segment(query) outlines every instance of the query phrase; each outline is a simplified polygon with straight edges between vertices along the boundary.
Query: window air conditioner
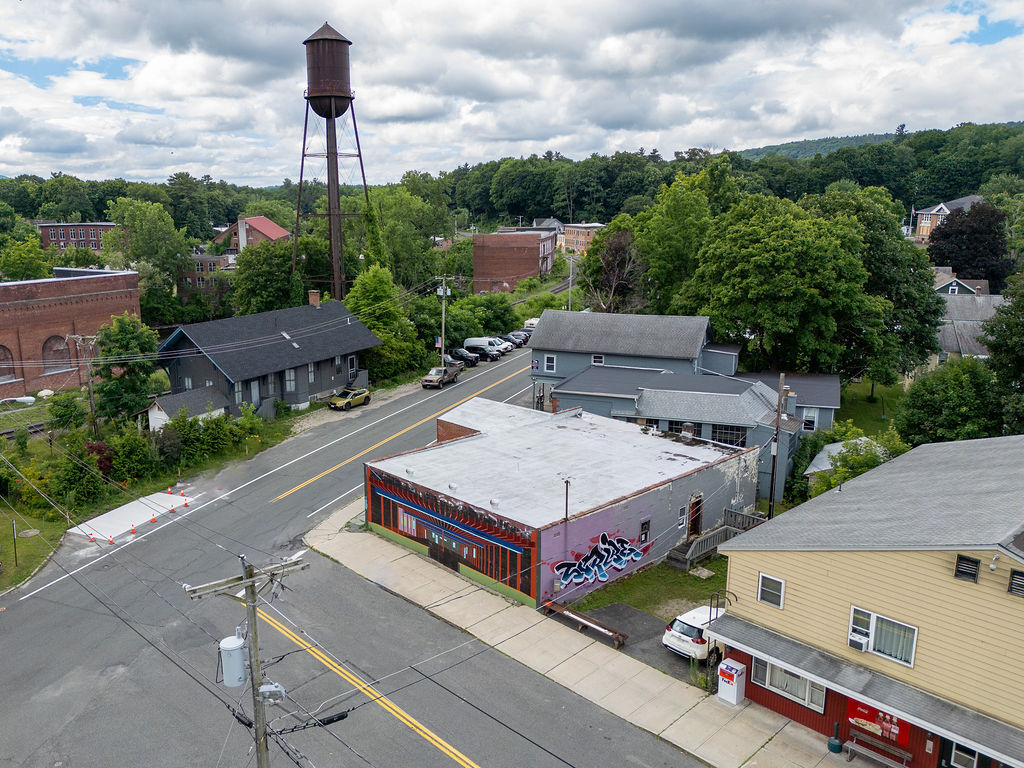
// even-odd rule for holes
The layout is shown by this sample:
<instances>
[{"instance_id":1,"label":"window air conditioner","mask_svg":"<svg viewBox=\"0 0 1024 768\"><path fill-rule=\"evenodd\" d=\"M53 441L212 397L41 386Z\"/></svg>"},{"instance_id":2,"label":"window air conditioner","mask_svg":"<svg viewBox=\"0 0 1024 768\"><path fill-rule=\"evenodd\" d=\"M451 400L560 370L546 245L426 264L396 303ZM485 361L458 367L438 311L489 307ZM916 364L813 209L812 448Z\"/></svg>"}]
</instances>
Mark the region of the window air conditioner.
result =
<instances>
[{"instance_id":1,"label":"window air conditioner","mask_svg":"<svg viewBox=\"0 0 1024 768\"><path fill-rule=\"evenodd\" d=\"M862 652L867 650L868 638L859 634L851 633L848 638L848 643L849 647Z\"/></svg>"}]
</instances>

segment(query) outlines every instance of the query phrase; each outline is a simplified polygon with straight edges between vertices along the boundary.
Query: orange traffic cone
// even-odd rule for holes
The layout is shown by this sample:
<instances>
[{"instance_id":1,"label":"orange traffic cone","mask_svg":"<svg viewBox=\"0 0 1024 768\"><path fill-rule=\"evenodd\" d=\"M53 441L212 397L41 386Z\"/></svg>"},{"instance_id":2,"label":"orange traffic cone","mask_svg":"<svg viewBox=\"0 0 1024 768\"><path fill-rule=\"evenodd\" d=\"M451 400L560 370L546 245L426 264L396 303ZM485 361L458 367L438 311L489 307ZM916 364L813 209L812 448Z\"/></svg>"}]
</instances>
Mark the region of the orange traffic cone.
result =
<instances>
[{"instance_id":1,"label":"orange traffic cone","mask_svg":"<svg viewBox=\"0 0 1024 768\"><path fill-rule=\"evenodd\" d=\"M188 501L186 500L183 507L188 508Z\"/></svg>"},{"instance_id":2,"label":"orange traffic cone","mask_svg":"<svg viewBox=\"0 0 1024 768\"><path fill-rule=\"evenodd\" d=\"M169 513L173 514L175 512L175 508L173 506L169 509Z\"/></svg>"},{"instance_id":3,"label":"orange traffic cone","mask_svg":"<svg viewBox=\"0 0 1024 768\"><path fill-rule=\"evenodd\" d=\"M156 523L156 514L157 513L153 512L151 520L151 523Z\"/></svg>"},{"instance_id":4,"label":"orange traffic cone","mask_svg":"<svg viewBox=\"0 0 1024 768\"><path fill-rule=\"evenodd\" d=\"M112 535L109 538L109 544L113 546L114 542Z\"/></svg>"},{"instance_id":5,"label":"orange traffic cone","mask_svg":"<svg viewBox=\"0 0 1024 768\"><path fill-rule=\"evenodd\" d=\"M134 522L131 527L130 531L132 534L136 533Z\"/></svg>"},{"instance_id":6,"label":"orange traffic cone","mask_svg":"<svg viewBox=\"0 0 1024 768\"><path fill-rule=\"evenodd\" d=\"M182 490L180 494L183 498L185 495L184 490Z\"/></svg>"},{"instance_id":7,"label":"orange traffic cone","mask_svg":"<svg viewBox=\"0 0 1024 768\"><path fill-rule=\"evenodd\" d=\"M90 537L89 539L90 543L94 543L95 541L95 535L94 533L90 533Z\"/></svg>"}]
</instances>

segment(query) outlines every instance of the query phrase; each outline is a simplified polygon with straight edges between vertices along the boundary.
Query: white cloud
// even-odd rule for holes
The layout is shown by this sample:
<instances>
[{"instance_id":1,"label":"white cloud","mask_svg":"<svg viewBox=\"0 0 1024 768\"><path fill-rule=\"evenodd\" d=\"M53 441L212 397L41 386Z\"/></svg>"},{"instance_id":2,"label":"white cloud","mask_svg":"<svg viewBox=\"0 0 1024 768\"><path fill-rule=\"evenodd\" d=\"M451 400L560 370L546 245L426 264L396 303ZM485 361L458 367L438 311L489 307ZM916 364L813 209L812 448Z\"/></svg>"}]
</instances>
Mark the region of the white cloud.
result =
<instances>
[{"instance_id":1,"label":"white cloud","mask_svg":"<svg viewBox=\"0 0 1024 768\"><path fill-rule=\"evenodd\" d=\"M260 186L298 177L306 62L302 41L327 19L349 40L363 152L371 184L396 180L409 168L434 172L484 160L554 150L571 157L656 146L665 156L693 146L736 149L816 136L890 131L902 121L912 130L1018 119L1024 97L1015 96L1024 38L1012 25L1024 25L1024 0L995 0L950 6L888 0L792 0L786 3L740 2L723 5L674 0L563 0L498 0L485 6L464 0L428 4L402 0L347 7L343 16L331 0L310 0L300 5L261 0L141 3L124 0L36 0L30 15L21 3L0 4L0 88L6 96L0 112L0 174L63 172L95 178L165 179L178 169ZM967 42L983 23L1005 23L1012 34L984 46ZM311 127L311 142L322 141L323 128ZM351 125L338 127L350 139Z\"/></svg>"}]
</instances>

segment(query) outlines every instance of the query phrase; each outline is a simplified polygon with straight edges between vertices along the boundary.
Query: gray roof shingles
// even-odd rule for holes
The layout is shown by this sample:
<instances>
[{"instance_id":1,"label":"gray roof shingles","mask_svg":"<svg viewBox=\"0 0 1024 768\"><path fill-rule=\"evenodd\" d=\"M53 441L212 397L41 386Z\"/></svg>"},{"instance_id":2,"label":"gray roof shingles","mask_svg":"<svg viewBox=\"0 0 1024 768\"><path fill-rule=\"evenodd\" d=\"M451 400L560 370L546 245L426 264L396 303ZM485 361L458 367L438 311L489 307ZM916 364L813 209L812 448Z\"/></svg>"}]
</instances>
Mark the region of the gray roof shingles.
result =
<instances>
[{"instance_id":1,"label":"gray roof shingles","mask_svg":"<svg viewBox=\"0 0 1024 768\"><path fill-rule=\"evenodd\" d=\"M318 308L310 305L181 326L160 346L161 358L172 357L175 349L186 348L185 339L189 339L210 358L231 381L240 381L330 358L354 353L380 345L380 340L368 329L340 302L323 302Z\"/></svg>"},{"instance_id":2,"label":"gray roof shingles","mask_svg":"<svg viewBox=\"0 0 1024 768\"><path fill-rule=\"evenodd\" d=\"M707 339L709 322L706 316L670 316L575 312L547 309L543 313L532 337L530 346L537 350L626 355L634 357L646 357L676 359L697 359Z\"/></svg>"},{"instance_id":3,"label":"gray roof shingles","mask_svg":"<svg viewBox=\"0 0 1024 768\"><path fill-rule=\"evenodd\" d=\"M797 396L797 405L806 407L839 408L841 404L841 384L839 376L830 374L787 374L785 376L785 383ZM762 382L774 391L778 391L779 373L772 371L760 371L762 372L736 374L739 378Z\"/></svg>"},{"instance_id":4,"label":"gray roof shingles","mask_svg":"<svg viewBox=\"0 0 1024 768\"><path fill-rule=\"evenodd\" d=\"M157 398L154 403L172 418L184 407L191 418L205 413L208 407L215 411L227 408L229 403L226 397L213 386L185 391L177 394L165 395Z\"/></svg>"},{"instance_id":5,"label":"gray roof shingles","mask_svg":"<svg viewBox=\"0 0 1024 768\"><path fill-rule=\"evenodd\" d=\"M1019 501L1024 491L1024 435L1009 436L922 445L799 506L722 544L720 550L802 550L809 551L942 549L997 546L1024 558L1024 518Z\"/></svg>"}]
</instances>

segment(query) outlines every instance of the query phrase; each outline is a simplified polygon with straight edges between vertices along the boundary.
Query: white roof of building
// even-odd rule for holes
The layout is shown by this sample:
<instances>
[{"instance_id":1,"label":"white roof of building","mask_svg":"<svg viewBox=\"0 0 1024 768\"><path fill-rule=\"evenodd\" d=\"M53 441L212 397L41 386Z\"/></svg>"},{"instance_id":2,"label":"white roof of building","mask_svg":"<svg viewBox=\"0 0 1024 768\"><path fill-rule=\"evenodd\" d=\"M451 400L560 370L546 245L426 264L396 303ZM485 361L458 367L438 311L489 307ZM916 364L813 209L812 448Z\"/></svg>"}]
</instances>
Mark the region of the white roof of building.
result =
<instances>
[{"instance_id":1,"label":"white roof of building","mask_svg":"<svg viewBox=\"0 0 1024 768\"><path fill-rule=\"evenodd\" d=\"M461 502L536 529L563 520L565 515L565 478L570 480L568 516L575 516L660 485L746 450L700 442L690 445L643 432L639 426L571 409L554 415L476 398L443 416L445 421L488 431L367 464L372 473L374 468L434 491L454 504Z\"/></svg>"}]
</instances>

